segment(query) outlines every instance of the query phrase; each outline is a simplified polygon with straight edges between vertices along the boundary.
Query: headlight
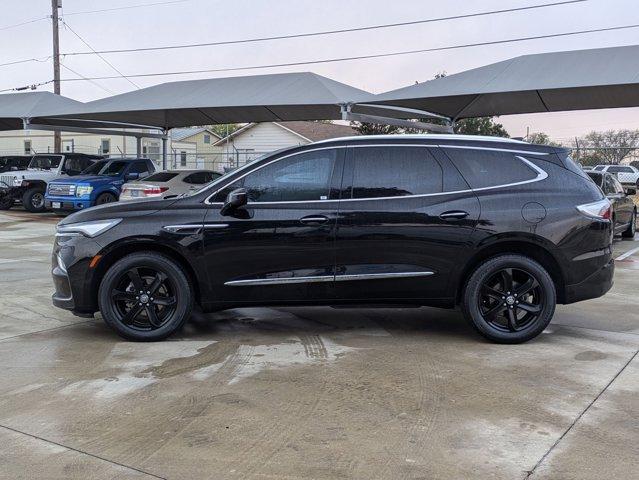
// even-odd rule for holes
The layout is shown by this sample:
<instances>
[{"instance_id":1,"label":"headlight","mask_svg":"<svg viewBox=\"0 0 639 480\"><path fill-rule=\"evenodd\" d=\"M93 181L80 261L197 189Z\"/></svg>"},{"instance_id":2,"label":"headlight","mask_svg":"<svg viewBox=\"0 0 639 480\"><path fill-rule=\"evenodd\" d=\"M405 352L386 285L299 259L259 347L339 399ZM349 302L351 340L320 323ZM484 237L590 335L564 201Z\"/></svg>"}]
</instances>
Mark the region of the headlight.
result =
<instances>
[{"instance_id":1,"label":"headlight","mask_svg":"<svg viewBox=\"0 0 639 480\"><path fill-rule=\"evenodd\" d=\"M87 237L93 238L99 235L114 227L122 221L122 219L109 219L107 220L101 220L61 225L56 225L56 235L77 234L81 234Z\"/></svg>"},{"instance_id":2,"label":"headlight","mask_svg":"<svg viewBox=\"0 0 639 480\"><path fill-rule=\"evenodd\" d=\"M13 179L13 185L14 187L18 187L22 186L22 183L23 179L16 176L14 176Z\"/></svg>"},{"instance_id":3,"label":"headlight","mask_svg":"<svg viewBox=\"0 0 639 480\"><path fill-rule=\"evenodd\" d=\"M89 185L78 185L76 189L76 196L80 197L83 196L90 195L93 190L93 187Z\"/></svg>"}]
</instances>

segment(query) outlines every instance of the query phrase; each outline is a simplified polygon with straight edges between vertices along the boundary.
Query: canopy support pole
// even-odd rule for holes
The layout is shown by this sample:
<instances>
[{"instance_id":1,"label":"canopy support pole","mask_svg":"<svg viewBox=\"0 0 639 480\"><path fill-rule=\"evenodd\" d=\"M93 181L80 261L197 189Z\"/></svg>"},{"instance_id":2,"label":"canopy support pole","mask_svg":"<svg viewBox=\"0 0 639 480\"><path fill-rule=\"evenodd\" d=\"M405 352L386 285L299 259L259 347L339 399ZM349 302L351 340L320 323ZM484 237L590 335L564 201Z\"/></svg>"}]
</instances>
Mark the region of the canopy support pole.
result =
<instances>
[{"instance_id":1,"label":"canopy support pole","mask_svg":"<svg viewBox=\"0 0 639 480\"><path fill-rule=\"evenodd\" d=\"M165 128L163 131L164 135L162 137L162 162L163 170L167 170L167 156L168 132Z\"/></svg>"},{"instance_id":2,"label":"canopy support pole","mask_svg":"<svg viewBox=\"0 0 639 480\"><path fill-rule=\"evenodd\" d=\"M136 152L137 158L141 158L142 154L142 137L138 136L137 138L136 136Z\"/></svg>"}]
</instances>

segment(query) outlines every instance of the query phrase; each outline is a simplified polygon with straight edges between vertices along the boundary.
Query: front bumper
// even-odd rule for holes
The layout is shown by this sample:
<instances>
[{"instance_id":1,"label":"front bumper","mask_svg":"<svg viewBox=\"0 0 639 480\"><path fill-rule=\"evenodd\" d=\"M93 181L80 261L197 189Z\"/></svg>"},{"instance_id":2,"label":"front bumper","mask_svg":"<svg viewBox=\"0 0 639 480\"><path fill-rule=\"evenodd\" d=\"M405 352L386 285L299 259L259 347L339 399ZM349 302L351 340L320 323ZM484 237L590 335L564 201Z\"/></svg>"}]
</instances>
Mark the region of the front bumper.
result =
<instances>
[{"instance_id":1,"label":"front bumper","mask_svg":"<svg viewBox=\"0 0 639 480\"><path fill-rule=\"evenodd\" d=\"M614 283L613 279L614 275L614 260L610 259L608 263L581 282L576 284L566 286L565 291L565 299L564 303L568 304L590 299L601 297L611 289Z\"/></svg>"},{"instance_id":2,"label":"front bumper","mask_svg":"<svg viewBox=\"0 0 639 480\"><path fill-rule=\"evenodd\" d=\"M92 203L91 199L78 197L66 196L51 196L47 195L45 198L45 207L49 210L53 210L74 211L86 209L91 207ZM52 205L59 202L60 206L55 208Z\"/></svg>"}]
</instances>

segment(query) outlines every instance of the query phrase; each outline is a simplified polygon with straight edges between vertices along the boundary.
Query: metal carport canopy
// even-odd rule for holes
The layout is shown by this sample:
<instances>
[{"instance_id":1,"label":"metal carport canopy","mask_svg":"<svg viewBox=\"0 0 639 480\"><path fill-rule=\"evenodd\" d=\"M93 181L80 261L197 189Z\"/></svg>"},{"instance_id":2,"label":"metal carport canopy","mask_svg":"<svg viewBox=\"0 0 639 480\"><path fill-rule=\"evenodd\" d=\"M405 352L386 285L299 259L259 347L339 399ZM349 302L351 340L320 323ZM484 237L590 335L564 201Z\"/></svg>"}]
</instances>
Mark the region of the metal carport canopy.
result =
<instances>
[{"instance_id":1,"label":"metal carport canopy","mask_svg":"<svg viewBox=\"0 0 639 480\"><path fill-rule=\"evenodd\" d=\"M358 107L352 104L369 102L376 97L370 93L313 73L305 72L181 81L161 84L83 104L74 111L59 112L58 119L68 121L105 121L158 127L167 130L172 128L198 125L297 120L317 120L342 119L345 105L360 112L402 118L416 117L408 113L373 107Z\"/></svg>"},{"instance_id":2,"label":"metal carport canopy","mask_svg":"<svg viewBox=\"0 0 639 480\"><path fill-rule=\"evenodd\" d=\"M37 117L44 117L57 114L63 111L79 109L83 107L82 103L75 100L48 92L26 92L22 93L12 93L0 95L0 130L19 130L23 129L25 120ZM51 125L57 123L43 120L43 123Z\"/></svg>"},{"instance_id":3,"label":"metal carport canopy","mask_svg":"<svg viewBox=\"0 0 639 480\"><path fill-rule=\"evenodd\" d=\"M377 95L373 103L425 110L446 116L452 119L513 114L627 107L639 107L639 45L526 55Z\"/></svg>"}]
</instances>

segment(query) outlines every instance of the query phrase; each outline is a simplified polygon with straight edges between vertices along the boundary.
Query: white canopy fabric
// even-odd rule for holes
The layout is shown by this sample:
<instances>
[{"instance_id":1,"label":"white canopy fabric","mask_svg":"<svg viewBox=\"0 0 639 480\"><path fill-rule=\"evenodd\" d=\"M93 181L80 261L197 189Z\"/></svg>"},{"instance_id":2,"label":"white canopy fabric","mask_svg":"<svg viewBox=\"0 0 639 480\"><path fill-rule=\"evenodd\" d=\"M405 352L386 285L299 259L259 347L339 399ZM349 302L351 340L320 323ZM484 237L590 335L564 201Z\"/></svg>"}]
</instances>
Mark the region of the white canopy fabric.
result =
<instances>
[{"instance_id":1,"label":"white canopy fabric","mask_svg":"<svg viewBox=\"0 0 639 480\"><path fill-rule=\"evenodd\" d=\"M364 103L374 99L374 95L364 91L313 73L306 72L182 81L166 83L87 103L78 108L61 112L57 116L59 120L106 121L151 126L167 129L196 125L276 121L340 119L342 104ZM388 114L387 110L362 107L361 113L371 112Z\"/></svg>"},{"instance_id":2,"label":"white canopy fabric","mask_svg":"<svg viewBox=\"0 0 639 480\"><path fill-rule=\"evenodd\" d=\"M528 55L522 56L381 94L371 103L390 105L429 111L454 119L474 117L529 113L628 107L639 107L639 45Z\"/></svg>"}]
</instances>

